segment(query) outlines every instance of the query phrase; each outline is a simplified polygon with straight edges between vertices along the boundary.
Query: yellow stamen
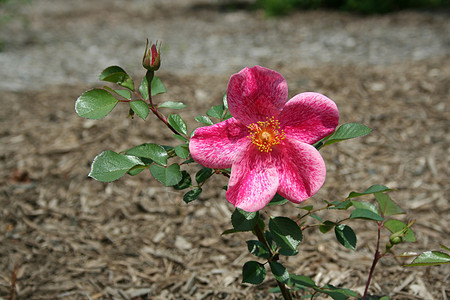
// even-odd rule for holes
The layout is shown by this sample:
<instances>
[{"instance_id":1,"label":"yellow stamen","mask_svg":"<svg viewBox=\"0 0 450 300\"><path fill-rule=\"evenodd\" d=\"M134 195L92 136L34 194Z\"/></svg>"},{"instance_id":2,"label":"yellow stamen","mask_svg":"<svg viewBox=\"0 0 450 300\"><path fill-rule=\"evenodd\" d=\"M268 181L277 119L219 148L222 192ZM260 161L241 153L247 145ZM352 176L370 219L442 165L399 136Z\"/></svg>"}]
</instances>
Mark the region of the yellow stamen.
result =
<instances>
[{"instance_id":1,"label":"yellow stamen","mask_svg":"<svg viewBox=\"0 0 450 300\"><path fill-rule=\"evenodd\" d=\"M249 130L248 138L251 139L252 143L257 146L261 152L268 152L272 151L272 146L279 144L285 137L283 130L280 129L279 121L272 117L265 120L267 121L260 121L253 123L248 126Z\"/></svg>"}]
</instances>

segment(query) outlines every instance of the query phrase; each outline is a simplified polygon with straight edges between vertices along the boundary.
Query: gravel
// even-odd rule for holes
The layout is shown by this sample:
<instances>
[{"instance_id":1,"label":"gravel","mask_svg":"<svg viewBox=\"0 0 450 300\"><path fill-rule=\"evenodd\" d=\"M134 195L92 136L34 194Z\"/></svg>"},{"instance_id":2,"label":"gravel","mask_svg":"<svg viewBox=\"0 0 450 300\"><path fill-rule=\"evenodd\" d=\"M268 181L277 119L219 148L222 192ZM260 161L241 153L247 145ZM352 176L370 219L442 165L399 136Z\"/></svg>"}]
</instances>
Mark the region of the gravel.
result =
<instances>
[{"instance_id":1,"label":"gravel","mask_svg":"<svg viewBox=\"0 0 450 300\"><path fill-rule=\"evenodd\" d=\"M140 59L143 53L146 38L163 41L163 71L180 75L195 74L231 74L245 66L258 64L274 68L287 65L295 68L334 65L387 65L399 62L415 61L448 55L450 47L450 24L447 12L428 12L408 11L387 15L366 17L355 15L320 11L298 12L286 17L266 19L261 11L229 10L223 8L223 1L215 0L154 1L84 0L74 1L40 0L14 7L14 18L2 24L0 35L3 47L0 53L0 89L12 91L44 89L51 85L66 84L98 84L97 74L107 66L119 64L133 74L141 72Z\"/></svg>"}]
</instances>

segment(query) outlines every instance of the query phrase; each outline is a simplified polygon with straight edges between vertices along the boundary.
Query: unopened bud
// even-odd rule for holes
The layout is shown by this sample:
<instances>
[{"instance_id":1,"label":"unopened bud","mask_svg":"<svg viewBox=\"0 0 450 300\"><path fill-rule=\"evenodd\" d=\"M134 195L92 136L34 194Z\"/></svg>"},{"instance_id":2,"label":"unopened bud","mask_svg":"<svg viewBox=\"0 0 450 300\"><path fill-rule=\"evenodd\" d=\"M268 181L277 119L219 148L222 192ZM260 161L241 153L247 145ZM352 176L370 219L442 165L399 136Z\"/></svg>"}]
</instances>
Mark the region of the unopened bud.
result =
<instances>
[{"instance_id":1,"label":"unopened bud","mask_svg":"<svg viewBox=\"0 0 450 300\"><path fill-rule=\"evenodd\" d=\"M148 44L148 39L147 42L142 63L143 67L150 71L155 71L159 69L160 67L160 50L161 44L158 45L158 41L155 42L157 43L152 43L149 49Z\"/></svg>"},{"instance_id":2,"label":"unopened bud","mask_svg":"<svg viewBox=\"0 0 450 300\"><path fill-rule=\"evenodd\" d=\"M394 234L392 235L391 235L390 239L390 243L393 245L399 244L403 242L404 240L403 236L397 236Z\"/></svg>"}]
</instances>

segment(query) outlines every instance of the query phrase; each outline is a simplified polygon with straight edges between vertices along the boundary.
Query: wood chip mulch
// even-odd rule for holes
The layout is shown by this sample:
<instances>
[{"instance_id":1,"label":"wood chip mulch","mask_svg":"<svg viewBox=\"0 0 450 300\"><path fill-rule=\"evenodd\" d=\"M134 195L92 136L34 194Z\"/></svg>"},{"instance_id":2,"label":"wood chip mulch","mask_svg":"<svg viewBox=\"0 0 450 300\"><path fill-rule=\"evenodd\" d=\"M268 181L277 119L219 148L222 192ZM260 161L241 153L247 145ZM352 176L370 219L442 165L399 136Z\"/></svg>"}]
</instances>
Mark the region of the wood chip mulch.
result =
<instances>
[{"instance_id":1,"label":"wood chip mulch","mask_svg":"<svg viewBox=\"0 0 450 300\"><path fill-rule=\"evenodd\" d=\"M0 299L9 299L12 274L18 277L15 286L17 299L277 299L267 291L276 285L270 275L260 287L240 283L242 263L254 258L248 253L245 240L252 237L247 233L220 236L224 230L231 228L230 217L233 209L224 198L223 186L227 179L216 175L206 185L201 199L187 205L182 200L182 193L160 185L146 172L134 177L125 177L113 183L99 183L87 177L91 160L103 150L119 151L144 142L172 143L169 133L155 120L126 119L127 109L119 106L111 116L99 121L81 119L74 113L74 101L88 86L55 86L44 91L3 93L0 114L0 253ZM360 122L374 129L370 136L324 148L321 152L326 160L328 173L325 185L307 204L322 205L322 200L344 199L350 191L362 191L374 184L383 184L395 189L390 195L407 213L401 220L415 219L416 243L402 245L394 249L396 254L408 251L440 250L440 243L449 245L449 160L450 156L449 113L450 68L449 56L426 61L385 66L308 68L296 69L282 66L278 69L287 79L291 95L312 90L323 93L336 101L341 113L341 123ZM313 229L305 231L299 255L289 258L286 264L290 272L311 276L319 284L332 284L362 292L374 252L376 225L368 222L356 221L349 223L358 235L357 251L351 251L338 244L332 233L323 235ZM392 299L448 299L449 266L403 268L404 259L389 256L378 265L370 292L374 295L390 295ZM190 106L180 114L188 121L220 101L229 78L221 76L180 76L161 72L169 92L163 100L181 100ZM294 216L300 211L288 203L281 207L267 209L273 215ZM321 217L336 220L340 217L330 213ZM197 125L191 121L189 125L191 130Z\"/></svg>"}]
</instances>

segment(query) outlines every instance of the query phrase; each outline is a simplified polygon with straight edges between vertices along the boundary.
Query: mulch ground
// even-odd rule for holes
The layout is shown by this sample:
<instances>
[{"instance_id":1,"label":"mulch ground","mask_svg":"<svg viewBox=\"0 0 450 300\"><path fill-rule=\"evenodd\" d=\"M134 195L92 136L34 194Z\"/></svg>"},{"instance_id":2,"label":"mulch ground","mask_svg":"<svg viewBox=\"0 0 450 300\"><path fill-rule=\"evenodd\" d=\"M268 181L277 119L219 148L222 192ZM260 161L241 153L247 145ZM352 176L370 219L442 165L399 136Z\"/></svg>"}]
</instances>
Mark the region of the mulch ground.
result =
<instances>
[{"instance_id":1,"label":"mulch ground","mask_svg":"<svg viewBox=\"0 0 450 300\"><path fill-rule=\"evenodd\" d=\"M243 262L254 258L248 253L245 241L250 234L219 235L231 227L230 218L233 208L225 199L222 188L227 179L216 175L207 184L201 199L189 204L182 202L182 193L160 186L147 171L135 177L125 177L113 183L99 183L87 177L92 159L103 150L120 151L144 142L171 143L170 134L155 120L126 119L126 107L117 107L112 115L101 121L81 119L74 113L74 100L90 86L53 86L45 91L29 92L3 92L0 114L0 139L2 147L0 159L0 299L7 299L10 293L10 281L16 268L16 299L276 299L267 290L276 285L270 275L260 287L240 283ZM385 66L308 68L296 69L282 66L278 69L287 79L291 95L312 90L323 93L336 101L341 113L341 123L360 122L374 129L370 136L327 147L320 151L326 160L328 173L326 183L319 193L306 203L321 206L323 200L341 200L351 191L362 191L374 184L383 184L395 189L390 195L408 213L401 220L415 219L416 243L394 247L396 254L408 251L438 250L440 243L449 244L448 170L450 138L448 105L450 65L448 57L420 62ZM286 264L291 272L311 276L319 285L328 283L362 292L375 248L376 225L368 222L356 221L349 223L358 235L357 251L351 251L339 245L331 232L322 236L317 230L306 230L299 255L289 258ZM449 266L404 268L405 259L390 257L379 263L370 292L375 295L389 295L394 299L448 299ZM160 75L170 92L160 99L184 101L189 107L180 114L188 121L220 102L228 80L228 76L179 76L162 71ZM292 203L281 206L267 209L273 215L295 216L299 212ZM328 214L321 217L336 220L338 215ZM197 126L191 120L190 131Z\"/></svg>"}]
</instances>

